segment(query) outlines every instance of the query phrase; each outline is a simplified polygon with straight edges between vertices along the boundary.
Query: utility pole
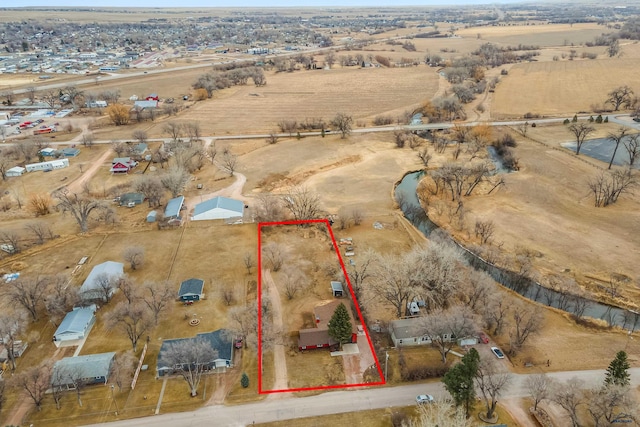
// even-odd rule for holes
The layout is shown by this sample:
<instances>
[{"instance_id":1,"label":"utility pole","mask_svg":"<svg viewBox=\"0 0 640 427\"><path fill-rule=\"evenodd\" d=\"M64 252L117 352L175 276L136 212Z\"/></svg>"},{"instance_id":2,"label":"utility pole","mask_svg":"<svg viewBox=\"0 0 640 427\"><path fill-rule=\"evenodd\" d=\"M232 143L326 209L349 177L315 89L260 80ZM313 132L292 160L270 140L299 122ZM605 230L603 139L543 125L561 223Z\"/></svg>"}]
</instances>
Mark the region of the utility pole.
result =
<instances>
[{"instance_id":1,"label":"utility pole","mask_svg":"<svg viewBox=\"0 0 640 427\"><path fill-rule=\"evenodd\" d=\"M387 375L388 369L388 365L389 355L387 351L385 353L385 380L386 382L388 377Z\"/></svg>"}]
</instances>

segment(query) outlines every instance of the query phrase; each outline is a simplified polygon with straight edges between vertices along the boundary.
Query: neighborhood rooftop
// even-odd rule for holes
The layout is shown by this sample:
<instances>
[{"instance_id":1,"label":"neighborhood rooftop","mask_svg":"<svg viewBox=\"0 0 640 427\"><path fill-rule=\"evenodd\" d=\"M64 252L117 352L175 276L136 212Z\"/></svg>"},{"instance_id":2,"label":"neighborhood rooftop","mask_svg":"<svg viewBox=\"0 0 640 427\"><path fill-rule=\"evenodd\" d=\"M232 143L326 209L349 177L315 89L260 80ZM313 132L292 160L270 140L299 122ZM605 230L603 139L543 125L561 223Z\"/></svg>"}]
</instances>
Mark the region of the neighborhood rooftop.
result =
<instances>
[{"instance_id":1,"label":"neighborhood rooftop","mask_svg":"<svg viewBox=\"0 0 640 427\"><path fill-rule=\"evenodd\" d=\"M102 353L63 358L54 364L54 373L52 383L56 386L55 379L60 376L55 372L72 372L78 378L94 378L103 377L108 378L112 361L115 356L116 352L109 352L107 353Z\"/></svg>"},{"instance_id":2,"label":"neighborhood rooftop","mask_svg":"<svg viewBox=\"0 0 640 427\"><path fill-rule=\"evenodd\" d=\"M180 216L180 211L184 202L184 196L179 196L168 201L167 205L165 209L165 218L175 218Z\"/></svg>"}]
</instances>

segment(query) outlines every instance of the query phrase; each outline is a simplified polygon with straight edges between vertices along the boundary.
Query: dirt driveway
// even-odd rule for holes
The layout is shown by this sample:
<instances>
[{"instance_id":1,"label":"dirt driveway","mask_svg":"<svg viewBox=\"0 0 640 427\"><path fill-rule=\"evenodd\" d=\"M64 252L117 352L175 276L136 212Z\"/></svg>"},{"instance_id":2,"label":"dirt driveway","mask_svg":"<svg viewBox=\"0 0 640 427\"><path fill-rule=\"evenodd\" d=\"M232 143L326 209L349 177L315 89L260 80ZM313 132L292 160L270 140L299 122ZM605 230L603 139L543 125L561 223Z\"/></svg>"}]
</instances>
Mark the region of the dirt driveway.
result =
<instances>
[{"instance_id":1,"label":"dirt driveway","mask_svg":"<svg viewBox=\"0 0 640 427\"><path fill-rule=\"evenodd\" d=\"M274 332L283 330L282 310L280 296L277 288L268 269L262 271L263 282L265 289L268 293L271 301L271 306L273 318L273 328ZM285 344L281 342L274 342L273 348L274 356L274 381L273 390L282 390L288 388L288 378L285 351L286 351ZM268 396L268 399L276 399L284 397L284 393L273 393Z\"/></svg>"}]
</instances>

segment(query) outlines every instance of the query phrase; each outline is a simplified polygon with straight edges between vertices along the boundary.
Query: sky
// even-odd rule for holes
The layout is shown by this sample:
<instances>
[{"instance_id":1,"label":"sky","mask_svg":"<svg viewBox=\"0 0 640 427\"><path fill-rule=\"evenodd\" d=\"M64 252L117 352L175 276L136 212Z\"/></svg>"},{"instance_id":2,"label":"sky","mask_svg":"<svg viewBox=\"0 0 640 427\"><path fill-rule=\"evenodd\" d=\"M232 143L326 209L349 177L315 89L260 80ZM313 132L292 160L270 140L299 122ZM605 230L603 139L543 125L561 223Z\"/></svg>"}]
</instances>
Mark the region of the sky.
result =
<instances>
[{"instance_id":1,"label":"sky","mask_svg":"<svg viewBox=\"0 0 640 427\"><path fill-rule=\"evenodd\" d=\"M71 6L94 7L191 7L199 8L208 7L316 7L326 6L359 7L401 6L410 5L423 6L446 5L482 4L513 3L518 0L182 0L178 1L174 0L46 0L2 0L0 6L11 7L40 6Z\"/></svg>"}]
</instances>

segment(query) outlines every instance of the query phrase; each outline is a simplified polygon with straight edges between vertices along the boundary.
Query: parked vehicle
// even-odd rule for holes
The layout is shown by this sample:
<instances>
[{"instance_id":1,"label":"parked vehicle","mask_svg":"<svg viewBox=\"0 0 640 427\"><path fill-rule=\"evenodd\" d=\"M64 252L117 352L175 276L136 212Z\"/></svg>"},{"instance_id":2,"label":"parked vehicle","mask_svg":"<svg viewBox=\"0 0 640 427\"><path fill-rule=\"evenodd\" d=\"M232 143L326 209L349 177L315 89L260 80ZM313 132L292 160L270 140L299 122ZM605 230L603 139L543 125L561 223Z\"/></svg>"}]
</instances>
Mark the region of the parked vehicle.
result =
<instances>
[{"instance_id":1,"label":"parked vehicle","mask_svg":"<svg viewBox=\"0 0 640 427\"><path fill-rule=\"evenodd\" d=\"M488 344L489 343L489 339L485 333L484 332L480 332L478 335L478 338L480 342L484 344Z\"/></svg>"},{"instance_id":2,"label":"parked vehicle","mask_svg":"<svg viewBox=\"0 0 640 427\"><path fill-rule=\"evenodd\" d=\"M434 402L434 398L432 395L426 394L421 394L416 397L416 403L419 404L432 403Z\"/></svg>"},{"instance_id":3,"label":"parked vehicle","mask_svg":"<svg viewBox=\"0 0 640 427\"><path fill-rule=\"evenodd\" d=\"M498 359L504 359L504 355L502 351L497 347L491 347L491 350Z\"/></svg>"}]
</instances>

